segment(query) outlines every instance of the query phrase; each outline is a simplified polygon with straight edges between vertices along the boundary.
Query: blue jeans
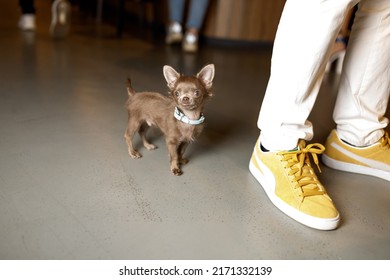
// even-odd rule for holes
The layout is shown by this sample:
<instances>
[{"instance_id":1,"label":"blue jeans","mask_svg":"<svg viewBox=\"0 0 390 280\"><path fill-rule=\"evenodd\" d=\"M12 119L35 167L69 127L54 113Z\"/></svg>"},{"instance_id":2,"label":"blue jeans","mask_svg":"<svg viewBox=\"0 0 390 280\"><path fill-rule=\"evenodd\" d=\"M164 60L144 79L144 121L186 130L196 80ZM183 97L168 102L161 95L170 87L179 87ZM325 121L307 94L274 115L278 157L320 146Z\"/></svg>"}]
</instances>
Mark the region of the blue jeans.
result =
<instances>
[{"instance_id":1,"label":"blue jeans","mask_svg":"<svg viewBox=\"0 0 390 280\"><path fill-rule=\"evenodd\" d=\"M209 0L195 0L190 2L189 12L185 26L188 28L193 28L200 29L203 23L204 18L208 7ZM185 5L186 0L169 0L168 2L169 8L169 12L170 20L181 23L183 22Z\"/></svg>"}]
</instances>

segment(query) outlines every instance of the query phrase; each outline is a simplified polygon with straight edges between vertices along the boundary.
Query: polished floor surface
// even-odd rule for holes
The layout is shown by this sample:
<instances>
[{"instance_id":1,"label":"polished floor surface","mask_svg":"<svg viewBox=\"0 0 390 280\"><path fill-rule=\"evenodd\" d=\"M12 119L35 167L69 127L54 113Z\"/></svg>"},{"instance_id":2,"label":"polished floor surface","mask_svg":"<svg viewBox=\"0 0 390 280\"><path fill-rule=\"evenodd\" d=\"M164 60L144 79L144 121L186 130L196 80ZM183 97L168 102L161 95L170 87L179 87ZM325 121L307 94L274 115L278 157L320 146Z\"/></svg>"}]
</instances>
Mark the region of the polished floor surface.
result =
<instances>
[{"instance_id":1,"label":"polished floor surface","mask_svg":"<svg viewBox=\"0 0 390 280\"><path fill-rule=\"evenodd\" d=\"M309 228L294 221L275 208L248 170L248 162L259 132L255 124L269 74L271 47L266 45L254 48L226 47L207 44L195 55L186 55L177 47L172 47L127 33L122 39L115 38L115 29L81 17L75 11L71 34L64 41L52 41L48 31L50 16L48 1L39 1L38 30L33 34L22 33L17 29L18 13L16 2L6 1L0 13L0 259L390 259L390 183L381 179L335 171L323 166L320 176L342 215L342 223L337 230L324 232ZM124 104L127 97L124 80L131 75L135 89L166 92L166 84L162 74L163 65L168 64L187 74L194 74L208 62L216 65L215 96L209 103L205 111L207 126L204 132L188 151L190 163L183 168L184 174L180 177L171 176L164 140L156 130L149 135L160 149L146 152L136 140L143 158L135 161L129 157L123 135L127 120ZM315 141L323 142L333 125L332 113L338 76L332 73L327 75L310 119L315 125Z\"/></svg>"}]
</instances>

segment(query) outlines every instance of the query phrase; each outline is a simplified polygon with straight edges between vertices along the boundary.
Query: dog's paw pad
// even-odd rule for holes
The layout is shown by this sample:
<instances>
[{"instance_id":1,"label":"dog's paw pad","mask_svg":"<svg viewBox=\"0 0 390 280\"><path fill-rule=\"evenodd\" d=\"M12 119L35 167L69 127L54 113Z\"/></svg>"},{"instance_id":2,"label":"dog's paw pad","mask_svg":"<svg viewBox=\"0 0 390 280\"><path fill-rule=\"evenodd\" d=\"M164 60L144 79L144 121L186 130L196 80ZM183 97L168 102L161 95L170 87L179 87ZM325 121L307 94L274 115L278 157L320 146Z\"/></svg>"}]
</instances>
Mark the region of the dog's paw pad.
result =
<instances>
[{"instance_id":1,"label":"dog's paw pad","mask_svg":"<svg viewBox=\"0 0 390 280\"><path fill-rule=\"evenodd\" d=\"M178 168L176 168L172 169L172 171L173 175L178 176L182 175L183 174L182 170Z\"/></svg>"}]
</instances>

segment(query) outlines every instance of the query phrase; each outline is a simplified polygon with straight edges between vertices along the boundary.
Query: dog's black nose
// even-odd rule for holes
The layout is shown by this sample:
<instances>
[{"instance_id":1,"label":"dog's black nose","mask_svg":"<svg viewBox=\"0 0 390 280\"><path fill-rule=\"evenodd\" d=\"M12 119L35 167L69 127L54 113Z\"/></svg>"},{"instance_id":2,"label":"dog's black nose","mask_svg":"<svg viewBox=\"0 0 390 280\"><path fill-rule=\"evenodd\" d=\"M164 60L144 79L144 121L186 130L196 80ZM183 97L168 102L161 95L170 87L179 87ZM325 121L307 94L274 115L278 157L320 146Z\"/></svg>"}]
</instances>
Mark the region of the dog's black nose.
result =
<instances>
[{"instance_id":1,"label":"dog's black nose","mask_svg":"<svg viewBox=\"0 0 390 280\"><path fill-rule=\"evenodd\" d=\"M182 101L183 99L183 102L188 103L189 101L189 97L183 97Z\"/></svg>"}]
</instances>

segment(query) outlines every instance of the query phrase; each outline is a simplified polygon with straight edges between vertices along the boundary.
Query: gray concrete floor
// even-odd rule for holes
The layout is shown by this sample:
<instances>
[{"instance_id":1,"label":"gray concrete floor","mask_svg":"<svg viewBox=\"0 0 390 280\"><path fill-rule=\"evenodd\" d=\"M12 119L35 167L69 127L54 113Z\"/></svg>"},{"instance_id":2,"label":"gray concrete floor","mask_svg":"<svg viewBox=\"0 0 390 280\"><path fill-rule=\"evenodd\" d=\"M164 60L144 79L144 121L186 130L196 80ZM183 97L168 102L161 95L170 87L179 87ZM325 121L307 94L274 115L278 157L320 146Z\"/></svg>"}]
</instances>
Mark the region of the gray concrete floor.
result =
<instances>
[{"instance_id":1,"label":"gray concrete floor","mask_svg":"<svg viewBox=\"0 0 390 280\"><path fill-rule=\"evenodd\" d=\"M274 207L248 170L249 159L259 132L256 126L257 116L268 79L271 50L269 46L247 49L205 45L197 55L185 55L177 48L166 47L162 42L153 44L128 34L122 39L114 38L115 30L107 26L96 26L92 19L82 21L76 13L70 36L65 41L52 41L48 32L50 18L48 1L36 1L39 6L38 29L34 36L20 32L17 27L19 14L16 2L6 1L0 13L0 259L390 259L390 182L370 177L339 172L323 167L320 176L342 215L342 223L338 230L325 232L308 228L290 219ZM156 130L149 135L160 148L151 152L140 148L143 158L139 160L129 158L123 135L127 120L124 104L127 97L124 80L131 75L135 89L166 92L166 84L162 74L163 65L168 64L188 74L194 74L208 62L216 65L215 96L205 111L207 126L204 132L188 151L190 163L183 168L184 175L178 178L170 174L167 153L162 137ZM322 142L334 125L331 116L338 76L331 74L326 77L310 120L315 124L315 141Z\"/></svg>"}]
</instances>

